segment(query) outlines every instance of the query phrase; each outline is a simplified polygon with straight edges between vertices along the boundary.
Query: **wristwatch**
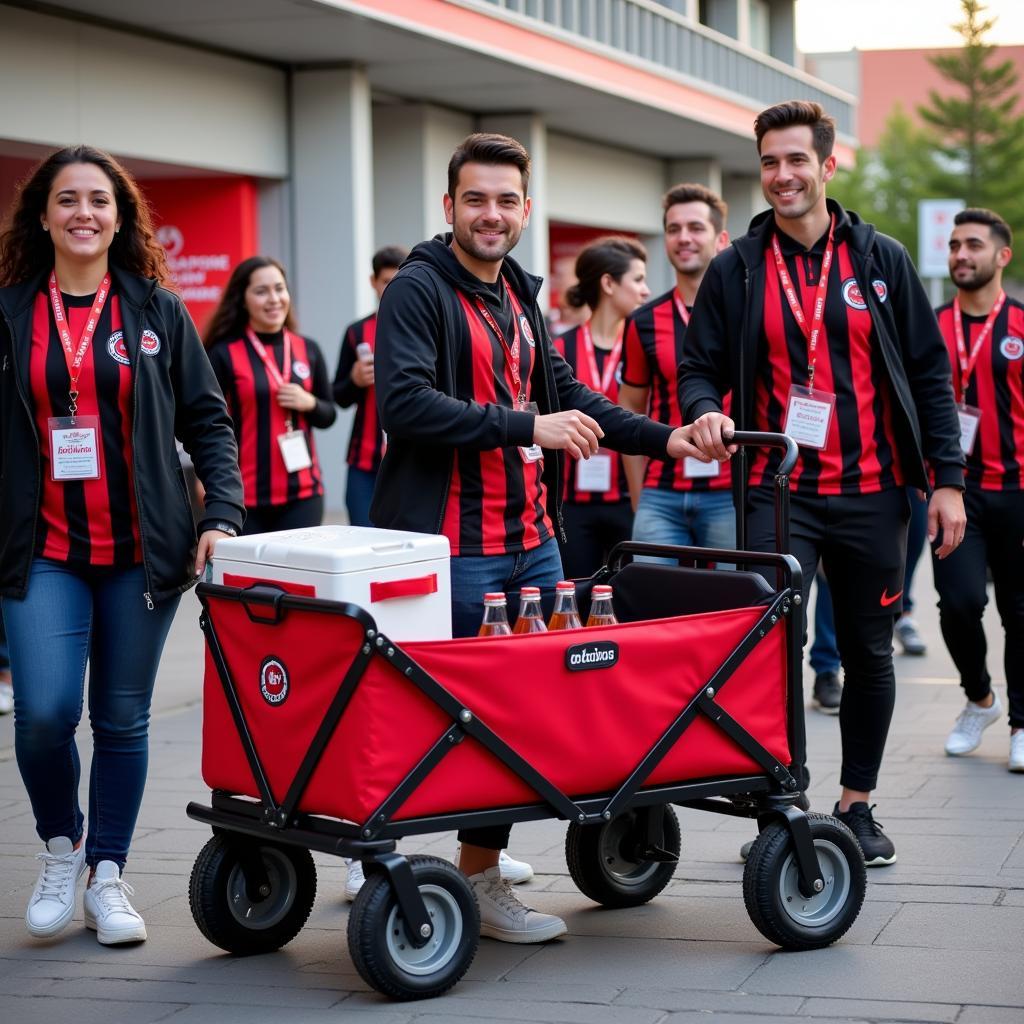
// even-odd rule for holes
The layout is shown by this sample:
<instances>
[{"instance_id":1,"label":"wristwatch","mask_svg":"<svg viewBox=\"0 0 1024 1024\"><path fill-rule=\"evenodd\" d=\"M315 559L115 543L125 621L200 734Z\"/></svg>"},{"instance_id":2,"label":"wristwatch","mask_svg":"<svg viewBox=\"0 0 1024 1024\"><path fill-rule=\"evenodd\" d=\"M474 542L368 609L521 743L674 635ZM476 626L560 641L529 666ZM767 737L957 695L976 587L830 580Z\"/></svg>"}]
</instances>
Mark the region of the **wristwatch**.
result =
<instances>
[{"instance_id":1,"label":"wristwatch","mask_svg":"<svg viewBox=\"0 0 1024 1024\"><path fill-rule=\"evenodd\" d=\"M210 528L225 533L232 537L238 537L238 530L230 523L223 521L218 521Z\"/></svg>"}]
</instances>

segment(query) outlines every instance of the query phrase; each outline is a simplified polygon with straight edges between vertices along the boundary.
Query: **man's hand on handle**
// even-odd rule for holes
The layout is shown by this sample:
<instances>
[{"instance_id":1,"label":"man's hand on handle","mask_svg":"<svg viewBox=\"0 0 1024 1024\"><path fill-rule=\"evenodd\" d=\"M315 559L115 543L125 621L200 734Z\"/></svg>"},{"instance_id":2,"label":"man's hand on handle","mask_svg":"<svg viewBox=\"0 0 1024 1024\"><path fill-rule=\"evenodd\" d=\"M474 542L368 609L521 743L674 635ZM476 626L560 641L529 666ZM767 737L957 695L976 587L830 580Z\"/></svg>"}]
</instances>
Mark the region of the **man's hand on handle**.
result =
<instances>
[{"instance_id":1,"label":"man's hand on handle","mask_svg":"<svg viewBox=\"0 0 1024 1024\"><path fill-rule=\"evenodd\" d=\"M564 450L574 457L587 459L598 451L600 438L605 434L595 419L577 410L567 410L561 412L535 416L533 442L544 448L555 450Z\"/></svg>"},{"instance_id":2,"label":"man's hand on handle","mask_svg":"<svg viewBox=\"0 0 1024 1024\"><path fill-rule=\"evenodd\" d=\"M727 461L738 449L738 445L728 444L723 440L723 433L730 433L735 430L734 420L720 412L708 412L682 429L686 432L686 439L696 452L686 451L686 455L693 455L706 463L713 461Z\"/></svg>"},{"instance_id":3,"label":"man's hand on handle","mask_svg":"<svg viewBox=\"0 0 1024 1024\"><path fill-rule=\"evenodd\" d=\"M943 559L953 552L963 540L966 526L966 515L962 491L954 487L940 487L935 490L929 503L927 519L927 536L930 544L938 537L941 528L941 543L935 552L939 559Z\"/></svg>"}]
</instances>

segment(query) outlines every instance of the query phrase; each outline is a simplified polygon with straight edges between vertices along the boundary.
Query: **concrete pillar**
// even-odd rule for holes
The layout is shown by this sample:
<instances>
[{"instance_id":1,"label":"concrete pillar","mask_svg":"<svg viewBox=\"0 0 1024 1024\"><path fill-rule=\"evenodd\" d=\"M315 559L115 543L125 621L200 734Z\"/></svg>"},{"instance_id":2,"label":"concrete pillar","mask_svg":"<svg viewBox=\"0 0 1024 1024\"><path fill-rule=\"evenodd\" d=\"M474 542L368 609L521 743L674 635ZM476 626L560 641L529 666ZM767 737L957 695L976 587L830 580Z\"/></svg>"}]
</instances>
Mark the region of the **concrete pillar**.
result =
<instances>
[{"instance_id":1,"label":"concrete pillar","mask_svg":"<svg viewBox=\"0 0 1024 1024\"><path fill-rule=\"evenodd\" d=\"M529 152L532 166L529 190L532 200L530 223L512 255L527 271L546 278L549 273L549 223L547 193L548 167L547 127L540 115L528 114L483 116L478 121L478 130L486 132L495 132L507 135L519 141ZM546 282L540 298L541 308L547 308L547 287Z\"/></svg>"},{"instance_id":2,"label":"concrete pillar","mask_svg":"<svg viewBox=\"0 0 1024 1024\"><path fill-rule=\"evenodd\" d=\"M666 189L680 183L695 183L702 184L718 194L722 195L722 172L720 164L715 157L695 157L686 159L668 161Z\"/></svg>"},{"instance_id":3,"label":"concrete pillar","mask_svg":"<svg viewBox=\"0 0 1024 1024\"><path fill-rule=\"evenodd\" d=\"M373 250L373 180L371 100L368 79L362 69L349 68L295 71L292 90L292 122L293 256L290 271L293 299L302 331L320 342L332 376L337 360L340 336L345 323L373 307L373 296L367 279ZM344 507L345 444L349 433L349 417L340 417L344 422L317 436L329 510L333 512Z\"/></svg>"},{"instance_id":4,"label":"concrete pillar","mask_svg":"<svg viewBox=\"0 0 1024 1024\"><path fill-rule=\"evenodd\" d=\"M758 213L768 208L762 193L759 178L745 175L726 175L723 181L723 196L729 207L729 235L734 238L746 233L750 220Z\"/></svg>"},{"instance_id":5,"label":"concrete pillar","mask_svg":"<svg viewBox=\"0 0 1024 1024\"><path fill-rule=\"evenodd\" d=\"M293 238L291 228L291 185L288 181L264 180L258 184L259 253L277 259L287 267L291 267L294 263L292 247Z\"/></svg>"}]
</instances>

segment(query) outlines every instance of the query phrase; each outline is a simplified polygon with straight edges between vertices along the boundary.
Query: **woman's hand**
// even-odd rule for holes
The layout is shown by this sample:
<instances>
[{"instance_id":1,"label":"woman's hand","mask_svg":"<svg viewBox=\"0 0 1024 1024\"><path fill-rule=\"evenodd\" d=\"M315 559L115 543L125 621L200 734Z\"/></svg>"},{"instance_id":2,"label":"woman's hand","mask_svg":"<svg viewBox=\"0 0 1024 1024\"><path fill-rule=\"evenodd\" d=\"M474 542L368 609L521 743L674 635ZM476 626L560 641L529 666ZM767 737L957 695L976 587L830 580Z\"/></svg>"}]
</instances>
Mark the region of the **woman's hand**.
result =
<instances>
[{"instance_id":1,"label":"woman's hand","mask_svg":"<svg viewBox=\"0 0 1024 1024\"><path fill-rule=\"evenodd\" d=\"M201 577L209 559L213 554L215 545L219 539L231 536L227 533L219 530L208 530L203 532L198 541L195 569L195 577Z\"/></svg>"},{"instance_id":2,"label":"woman's hand","mask_svg":"<svg viewBox=\"0 0 1024 1024\"><path fill-rule=\"evenodd\" d=\"M288 383L280 386L277 392L277 402L283 408L299 412L307 413L316 408L317 400L313 393L306 391L300 384Z\"/></svg>"}]
</instances>

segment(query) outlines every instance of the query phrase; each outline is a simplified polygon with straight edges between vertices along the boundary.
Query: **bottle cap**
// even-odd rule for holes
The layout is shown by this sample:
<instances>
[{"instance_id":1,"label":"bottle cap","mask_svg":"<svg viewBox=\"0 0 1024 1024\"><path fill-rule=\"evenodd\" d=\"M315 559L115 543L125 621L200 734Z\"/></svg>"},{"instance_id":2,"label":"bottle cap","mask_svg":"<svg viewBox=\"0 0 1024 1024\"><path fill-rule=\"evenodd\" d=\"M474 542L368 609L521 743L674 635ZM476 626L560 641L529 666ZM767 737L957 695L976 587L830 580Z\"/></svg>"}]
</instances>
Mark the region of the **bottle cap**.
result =
<instances>
[{"instance_id":1,"label":"bottle cap","mask_svg":"<svg viewBox=\"0 0 1024 1024\"><path fill-rule=\"evenodd\" d=\"M506 597L504 592L494 592L484 594L484 603L505 603Z\"/></svg>"},{"instance_id":2,"label":"bottle cap","mask_svg":"<svg viewBox=\"0 0 1024 1024\"><path fill-rule=\"evenodd\" d=\"M520 593L521 599L536 598L540 597L540 587L526 586L521 588Z\"/></svg>"},{"instance_id":3,"label":"bottle cap","mask_svg":"<svg viewBox=\"0 0 1024 1024\"><path fill-rule=\"evenodd\" d=\"M556 585L556 591L561 591L566 592L570 591L574 593L576 588L575 586L575 582L570 580L561 580Z\"/></svg>"},{"instance_id":4,"label":"bottle cap","mask_svg":"<svg viewBox=\"0 0 1024 1024\"><path fill-rule=\"evenodd\" d=\"M612 587L609 585L595 585L592 589L592 595L594 598L603 597L608 597L612 596Z\"/></svg>"}]
</instances>

